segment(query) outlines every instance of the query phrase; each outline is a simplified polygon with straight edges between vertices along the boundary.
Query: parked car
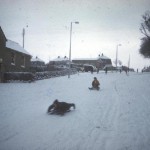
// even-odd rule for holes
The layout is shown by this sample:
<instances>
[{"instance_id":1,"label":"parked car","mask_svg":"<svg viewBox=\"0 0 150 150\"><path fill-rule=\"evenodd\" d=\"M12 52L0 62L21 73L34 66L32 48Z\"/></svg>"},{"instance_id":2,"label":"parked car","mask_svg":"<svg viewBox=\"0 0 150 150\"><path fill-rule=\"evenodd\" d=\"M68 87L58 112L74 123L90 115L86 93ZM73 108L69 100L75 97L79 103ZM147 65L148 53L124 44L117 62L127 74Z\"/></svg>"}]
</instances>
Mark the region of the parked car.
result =
<instances>
[{"instance_id":1,"label":"parked car","mask_svg":"<svg viewBox=\"0 0 150 150\"><path fill-rule=\"evenodd\" d=\"M86 64L84 64L83 67L84 67L84 71L87 72L89 71L92 72L96 71L96 67L92 65Z\"/></svg>"}]
</instances>

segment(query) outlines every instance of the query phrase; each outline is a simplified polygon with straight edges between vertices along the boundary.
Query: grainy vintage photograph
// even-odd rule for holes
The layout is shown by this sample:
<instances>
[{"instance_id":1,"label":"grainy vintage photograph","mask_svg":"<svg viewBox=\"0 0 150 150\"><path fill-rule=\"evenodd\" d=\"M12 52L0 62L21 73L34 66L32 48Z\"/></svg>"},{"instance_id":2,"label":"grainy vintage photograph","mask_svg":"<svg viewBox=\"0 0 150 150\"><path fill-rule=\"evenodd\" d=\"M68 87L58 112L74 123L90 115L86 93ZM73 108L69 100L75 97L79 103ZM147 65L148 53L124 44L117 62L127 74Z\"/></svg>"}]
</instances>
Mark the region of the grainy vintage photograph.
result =
<instances>
[{"instance_id":1,"label":"grainy vintage photograph","mask_svg":"<svg viewBox=\"0 0 150 150\"><path fill-rule=\"evenodd\" d=\"M150 87L150 0L0 0L0 150L150 150Z\"/></svg>"}]
</instances>

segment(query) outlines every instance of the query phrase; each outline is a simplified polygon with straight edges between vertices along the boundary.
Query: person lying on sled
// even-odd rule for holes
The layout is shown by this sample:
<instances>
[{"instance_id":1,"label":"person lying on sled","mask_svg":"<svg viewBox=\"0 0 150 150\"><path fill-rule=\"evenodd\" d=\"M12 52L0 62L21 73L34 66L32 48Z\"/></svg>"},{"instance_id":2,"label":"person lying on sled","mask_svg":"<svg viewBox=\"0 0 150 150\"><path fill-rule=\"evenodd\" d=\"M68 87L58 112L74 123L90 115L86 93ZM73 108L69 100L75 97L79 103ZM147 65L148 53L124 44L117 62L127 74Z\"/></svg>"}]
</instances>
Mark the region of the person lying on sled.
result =
<instances>
[{"instance_id":1,"label":"person lying on sled","mask_svg":"<svg viewBox=\"0 0 150 150\"><path fill-rule=\"evenodd\" d=\"M92 89L96 89L99 90L101 88L99 86L100 84L96 77L94 77L94 80L92 82Z\"/></svg>"},{"instance_id":2,"label":"person lying on sled","mask_svg":"<svg viewBox=\"0 0 150 150\"><path fill-rule=\"evenodd\" d=\"M60 102L56 99L53 103L54 104L50 105L47 112L51 114L58 114L62 115L67 112L69 112L71 107L73 107L75 110L75 104L74 103Z\"/></svg>"}]
</instances>

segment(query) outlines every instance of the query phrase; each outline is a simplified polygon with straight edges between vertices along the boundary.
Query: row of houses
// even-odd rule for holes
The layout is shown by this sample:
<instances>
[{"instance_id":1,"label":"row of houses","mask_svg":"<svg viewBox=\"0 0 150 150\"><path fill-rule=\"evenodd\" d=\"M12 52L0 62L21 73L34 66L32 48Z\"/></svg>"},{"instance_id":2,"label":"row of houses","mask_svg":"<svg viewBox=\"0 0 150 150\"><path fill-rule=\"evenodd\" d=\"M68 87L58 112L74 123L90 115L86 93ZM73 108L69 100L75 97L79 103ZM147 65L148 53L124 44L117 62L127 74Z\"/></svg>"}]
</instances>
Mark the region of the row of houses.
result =
<instances>
[{"instance_id":1,"label":"row of houses","mask_svg":"<svg viewBox=\"0 0 150 150\"><path fill-rule=\"evenodd\" d=\"M83 65L85 64L92 65L100 69L103 69L105 65L112 64L111 59L103 55L103 54L94 59L90 58L83 58L73 59L72 62L69 62L69 60L67 56L62 57L58 56L57 58L52 60L46 65L44 64L46 63L37 57L32 59L32 55L30 53L17 43L6 38L6 37L1 27L0 28L0 82L4 81L3 80L3 74L6 72L25 72L38 71L42 71L51 70L55 68L61 68L68 67L69 65L69 63L77 64L78 65Z\"/></svg>"},{"instance_id":2,"label":"row of houses","mask_svg":"<svg viewBox=\"0 0 150 150\"><path fill-rule=\"evenodd\" d=\"M99 70L104 69L104 67L108 66L112 66L112 64L111 59L107 57L102 54L101 55L97 55L99 56L95 58L81 58L71 59L73 60L70 63L68 58L68 57L65 56L63 57L58 56L58 57L50 61L48 65L51 69L53 65L53 67L65 68L70 66L68 65L71 63L71 67L74 68L85 68L85 66L87 66L95 68Z\"/></svg>"}]
</instances>

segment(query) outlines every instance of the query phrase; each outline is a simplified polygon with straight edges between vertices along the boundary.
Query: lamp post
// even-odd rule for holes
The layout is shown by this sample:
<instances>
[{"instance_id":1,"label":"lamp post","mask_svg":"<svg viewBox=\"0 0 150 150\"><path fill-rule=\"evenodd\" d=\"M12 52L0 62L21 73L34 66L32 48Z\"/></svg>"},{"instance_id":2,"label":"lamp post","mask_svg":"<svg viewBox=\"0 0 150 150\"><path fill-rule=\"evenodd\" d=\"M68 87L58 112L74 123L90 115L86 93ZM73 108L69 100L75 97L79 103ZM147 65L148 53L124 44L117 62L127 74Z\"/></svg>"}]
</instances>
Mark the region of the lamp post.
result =
<instances>
[{"instance_id":1,"label":"lamp post","mask_svg":"<svg viewBox=\"0 0 150 150\"><path fill-rule=\"evenodd\" d=\"M116 49L116 69L117 69L118 57L118 47L122 45L121 44L117 44Z\"/></svg>"},{"instance_id":2,"label":"lamp post","mask_svg":"<svg viewBox=\"0 0 150 150\"><path fill-rule=\"evenodd\" d=\"M77 21L75 22L71 22L70 27L70 42L69 55L69 69L68 78L70 78L71 64L71 49L72 35L72 25L73 23L78 24L80 23Z\"/></svg>"}]
</instances>

